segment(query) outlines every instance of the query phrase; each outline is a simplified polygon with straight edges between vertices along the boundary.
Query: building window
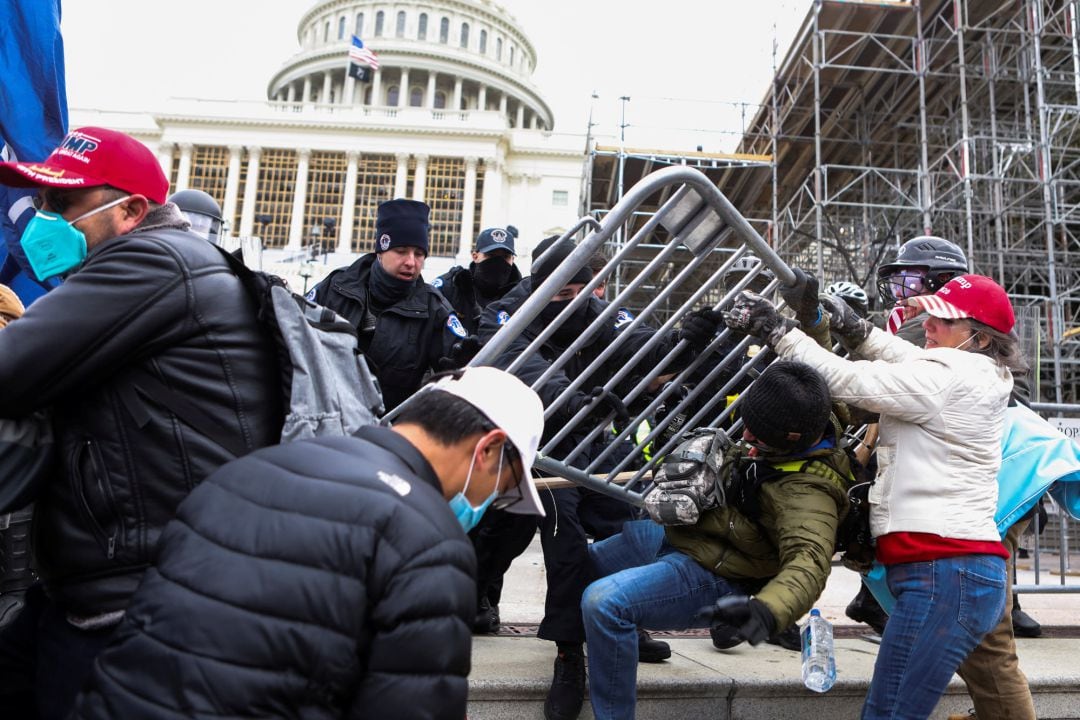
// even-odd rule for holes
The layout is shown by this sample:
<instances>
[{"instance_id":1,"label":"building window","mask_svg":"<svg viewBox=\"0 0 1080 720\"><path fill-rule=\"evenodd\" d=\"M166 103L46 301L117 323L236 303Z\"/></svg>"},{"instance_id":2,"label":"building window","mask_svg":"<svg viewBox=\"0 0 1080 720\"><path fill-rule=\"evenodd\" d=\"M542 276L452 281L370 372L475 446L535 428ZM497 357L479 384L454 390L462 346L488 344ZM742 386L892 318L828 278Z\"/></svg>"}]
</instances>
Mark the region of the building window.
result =
<instances>
[{"instance_id":1,"label":"building window","mask_svg":"<svg viewBox=\"0 0 1080 720\"><path fill-rule=\"evenodd\" d=\"M552 206L563 207L568 206L568 191L564 190L553 190L552 195Z\"/></svg>"},{"instance_id":2,"label":"building window","mask_svg":"<svg viewBox=\"0 0 1080 720\"><path fill-rule=\"evenodd\" d=\"M323 42L327 42L330 34L331 22L327 21L324 27Z\"/></svg>"},{"instance_id":3,"label":"building window","mask_svg":"<svg viewBox=\"0 0 1080 720\"><path fill-rule=\"evenodd\" d=\"M460 234L460 220L463 208L465 167L464 159L460 158L430 157L427 169L424 201L430 206L430 254L437 256L453 256L457 251Z\"/></svg>"},{"instance_id":4,"label":"building window","mask_svg":"<svg viewBox=\"0 0 1080 720\"><path fill-rule=\"evenodd\" d=\"M512 45L510 45L509 50L509 65L512 67L514 64L515 47Z\"/></svg>"},{"instance_id":5,"label":"building window","mask_svg":"<svg viewBox=\"0 0 1080 720\"><path fill-rule=\"evenodd\" d=\"M486 54L487 46L487 31L482 29L479 36L479 50L480 54Z\"/></svg>"},{"instance_id":6,"label":"building window","mask_svg":"<svg viewBox=\"0 0 1080 720\"><path fill-rule=\"evenodd\" d=\"M393 85L388 88L387 93L387 105L393 107L398 106L400 91L399 86Z\"/></svg>"},{"instance_id":7,"label":"building window","mask_svg":"<svg viewBox=\"0 0 1080 720\"><path fill-rule=\"evenodd\" d=\"M497 62L502 60L502 38L496 38L495 48L496 58Z\"/></svg>"},{"instance_id":8,"label":"building window","mask_svg":"<svg viewBox=\"0 0 1080 720\"><path fill-rule=\"evenodd\" d=\"M418 40L425 40L427 32L428 16L425 12L419 15L418 30Z\"/></svg>"},{"instance_id":9,"label":"building window","mask_svg":"<svg viewBox=\"0 0 1080 720\"><path fill-rule=\"evenodd\" d=\"M346 19L344 16L339 19L338 28L338 39L342 41L345 37L346 25Z\"/></svg>"},{"instance_id":10,"label":"building window","mask_svg":"<svg viewBox=\"0 0 1080 720\"><path fill-rule=\"evenodd\" d=\"M469 44L469 34L470 28L468 23L462 23L460 31L460 48L468 48Z\"/></svg>"},{"instance_id":11,"label":"building window","mask_svg":"<svg viewBox=\"0 0 1080 720\"><path fill-rule=\"evenodd\" d=\"M375 222L378 203L391 199L394 188L397 164L396 159L393 155L370 155L366 153L359 160L356 187L356 201L354 217L354 225L351 235L351 244L353 252L369 252L375 236Z\"/></svg>"},{"instance_id":12,"label":"building window","mask_svg":"<svg viewBox=\"0 0 1080 720\"><path fill-rule=\"evenodd\" d=\"M346 153L316 151L311 153L304 211L302 244L311 248L312 252L323 253L332 251L337 246L337 229L340 222L347 164Z\"/></svg>"},{"instance_id":13,"label":"building window","mask_svg":"<svg viewBox=\"0 0 1080 720\"><path fill-rule=\"evenodd\" d=\"M256 220L255 233L262 237L265 247L284 247L287 243L291 219L298 159L296 151L292 149L264 148L259 166L258 177L248 179L256 182L259 190L254 210Z\"/></svg>"},{"instance_id":14,"label":"building window","mask_svg":"<svg viewBox=\"0 0 1080 720\"><path fill-rule=\"evenodd\" d=\"M398 11L396 18L395 36L399 38L405 37L406 13L403 11Z\"/></svg>"},{"instance_id":15,"label":"building window","mask_svg":"<svg viewBox=\"0 0 1080 720\"><path fill-rule=\"evenodd\" d=\"M363 31L364 17L363 13L358 13L356 17L355 30L355 35L358 37L362 37Z\"/></svg>"},{"instance_id":16,"label":"building window","mask_svg":"<svg viewBox=\"0 0 1080 720\"><path fill-rule=\"evenodd\" d=\"M375 26L374 35L377 37L381 37L383 33L385 13L382 11L378 11L376 14Z\"/></svg>"},{"instance_id":17,"label":"building window","mask_svg":"<svg viewBox=\"0 0 1080 720\"><path fill-rule=\"evenodd\" d=\"M443 91L437 91L435 95L435 99L434 106L437 109L445 109L447 104L447 94Z\"/></svg>"},{"instance_id":18,"label":"building window","mask_svg":"<svg viewBox=\"0 0 1080 720\"><path fill-rule=\"evenodd\" d=\"M443 44L448 43L449 31L449 18L443 17L440 22L440 35L439 42Z\"/></svg>"},{"instance_id":19,"label":"building window","mask_svg":"<svg viewBox=\"0 0 1080 720\"><path fill-rule=\"evenodd\" d=\"M421 107L423 102L423 90L419 87L414 87L410 90L409 99L409 105L412 107Z\"/></svg>"}]
</instances>

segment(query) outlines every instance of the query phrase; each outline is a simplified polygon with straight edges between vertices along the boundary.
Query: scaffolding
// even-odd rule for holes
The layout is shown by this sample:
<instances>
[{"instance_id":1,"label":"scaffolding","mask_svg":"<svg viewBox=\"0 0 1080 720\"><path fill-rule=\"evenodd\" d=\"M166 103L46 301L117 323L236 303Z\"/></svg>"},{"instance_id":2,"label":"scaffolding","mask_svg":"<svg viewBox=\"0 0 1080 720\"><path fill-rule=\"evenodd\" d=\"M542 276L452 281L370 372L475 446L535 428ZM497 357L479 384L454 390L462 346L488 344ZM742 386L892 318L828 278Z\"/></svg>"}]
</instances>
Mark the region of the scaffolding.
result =
<instances>
[{"instance_id":1,"label":"scaffolding","mask_svg":"<svg viewBox=\"0 0 1080 720\"><path fill-rule=\"evenodd\" d=\"M1080 403L1080 176L1080 0L913 0L909 2L815 0L733 156L759 159L750 165L730 162L712 178L743 214L767 226L761 233L787 262L815 270L825 281L854 280L875 296L875 268L891 259L902 242L919 234L937 234L958 243L967 252L973 271L994 277L1010 292L1027 327L1022 328L1040 382L1033 389L1044 401Z\"/></svg>"}]
</instances>

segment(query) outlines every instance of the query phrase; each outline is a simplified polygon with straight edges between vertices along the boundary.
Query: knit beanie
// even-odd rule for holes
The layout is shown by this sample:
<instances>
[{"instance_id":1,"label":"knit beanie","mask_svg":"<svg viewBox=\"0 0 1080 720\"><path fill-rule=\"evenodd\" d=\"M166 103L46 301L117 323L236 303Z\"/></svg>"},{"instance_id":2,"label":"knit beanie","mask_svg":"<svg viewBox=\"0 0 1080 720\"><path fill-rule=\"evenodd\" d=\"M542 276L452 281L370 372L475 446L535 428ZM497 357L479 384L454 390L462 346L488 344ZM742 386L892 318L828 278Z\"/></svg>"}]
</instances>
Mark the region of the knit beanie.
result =
<instances>
[{"instance_id":1,"label":"knit beanie","mask_svg":"<svg viewBox=\"0 0 1080 720\"><path fill-rule=\"evenodd\" d=\"M557 236L547 238L537 245L532 254L533 263L531 273L531 286L533 290L537 289L576 248L574 241L567 239L561 240ZM576 283L588 283L593 277L592 273L587 264L580 268L571 278L567 279L565 284ZM544 256L538 261L536 259Z\"/></svg>"},{"instance_id":2,"label":"knit beanie","mask_svg":"<svg viewBox=\"0 0 1080 720\"><path fill-rule=\"evenodd\" d=\"M745 426L762 443L783 452L800 452L812 446L821 436L828 424L830 413L830 394L825 379L813 368L801 362L781 360L773 362L747 389L739 405Z\"/></svg>"},{"instance_id":3,"label":"knit beanie","mask_svg":"<svg viewBox=\"0 0 1080 720\"><path fill-rule=\"evenodd\" d=\"M391 248L404 246L421 248L427 255L429 247L429 219L430 209L428 205L419 201L403 199L395 199L378 204L376 222L376 252L381 253Z\"/></svg>"}]
</instances>

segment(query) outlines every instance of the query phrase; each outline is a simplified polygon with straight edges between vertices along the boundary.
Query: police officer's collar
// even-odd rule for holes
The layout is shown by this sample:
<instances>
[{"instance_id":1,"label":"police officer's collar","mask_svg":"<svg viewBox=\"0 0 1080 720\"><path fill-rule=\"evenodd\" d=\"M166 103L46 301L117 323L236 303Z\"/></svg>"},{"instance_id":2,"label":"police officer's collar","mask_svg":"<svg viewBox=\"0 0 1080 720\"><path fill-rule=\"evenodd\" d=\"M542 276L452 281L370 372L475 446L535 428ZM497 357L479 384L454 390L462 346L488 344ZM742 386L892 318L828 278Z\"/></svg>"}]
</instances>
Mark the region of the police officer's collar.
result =
<instances>
[{"instance_id":1,"label":"police officer's collar","mask_svg":"<svg viewBox=\"0 0 1080 720\"><path fill-rule=\"evenodd\" d=\"M442 494L442 487L437 475L431 465L419 450L403 436L387 427L377 426L366 426L354 433L355 437L372 443L394 454L406 464L415 476L433 487Z\"/></svg>"},{"instance_id":2,"label":"police officer's collar","mask_svg":"<svg viewBox=\"0 0 1080 720\"><path fill-rule=\"evenodd\" d=\"M368 277L372 270L372 266L379 256L375 253L369 253L364 255L343 271L337 272L333 275L332 287L342 294L360 300L366 300L369 294L368 284ZM418 291L426 287L423 276L419 275L406 296L391 307L398 309L413 312L427 312L427 303L426 294Z\"/></svg>"}]
</instances>

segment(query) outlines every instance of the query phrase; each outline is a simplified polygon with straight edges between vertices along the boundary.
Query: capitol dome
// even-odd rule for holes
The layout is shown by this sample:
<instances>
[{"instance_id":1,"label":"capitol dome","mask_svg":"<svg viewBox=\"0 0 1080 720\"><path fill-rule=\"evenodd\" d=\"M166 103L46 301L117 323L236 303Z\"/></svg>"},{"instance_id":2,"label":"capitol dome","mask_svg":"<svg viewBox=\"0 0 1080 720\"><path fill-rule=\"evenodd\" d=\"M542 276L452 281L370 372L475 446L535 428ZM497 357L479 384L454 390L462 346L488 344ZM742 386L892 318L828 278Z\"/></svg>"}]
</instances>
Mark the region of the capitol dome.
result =
<instances>
[{"instance_id":1,"label":"capitol dome","mask_svg":"<svg viewBox=\"0 0 1080 720\"><path fill-rule=\"evenodd\" d=\"M549 130L555 125L551 109L530 81L536 62L536 51L511 14L489 0L460 0L403 4L366 0L322 0L307 11L298 23L297 36L301 48L271 79L267 90L268 100L321 106L414 107L435 110L496 110L505 116L510 127ZM379 67L369 82L358 82L348 75L345 61L354 34L378 55Z\"/></svg>"}]
</instances>

